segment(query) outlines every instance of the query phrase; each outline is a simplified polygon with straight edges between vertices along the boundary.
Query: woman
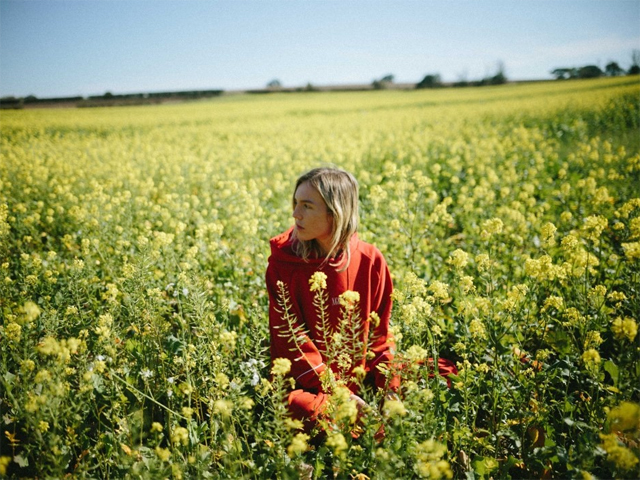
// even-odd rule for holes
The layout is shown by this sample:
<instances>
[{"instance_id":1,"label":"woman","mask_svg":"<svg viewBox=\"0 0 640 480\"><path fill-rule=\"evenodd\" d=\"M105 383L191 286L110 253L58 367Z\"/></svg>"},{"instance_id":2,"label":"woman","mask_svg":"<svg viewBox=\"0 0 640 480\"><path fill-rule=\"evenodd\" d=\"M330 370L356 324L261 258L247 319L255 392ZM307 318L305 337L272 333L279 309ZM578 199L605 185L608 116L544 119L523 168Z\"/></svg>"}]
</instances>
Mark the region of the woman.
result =
<instances>
[{"instance_id":1,"label":"woman","mask_svg":"<svg viewBox=\"0 0 640 480\"><path fill-rule=\"evenodd\" d=\"M360 385L367 383L391 391L398 388L398 379L389 380L380 368L392 361L395 344L389 329L392 283L385 259L376 247L360 240L356 232L358 224L358 183L351 174L336 168L316 168L297 179L293 197L294 226L270 240L271 250L266 276L270 305L269 312L272 360L285 357L291 361L290 375L295 381L296 388L289 394L288 403L294 418L308 420L307 426L312 425L325 406L327 399L327 368L332 371L331 377L347 386L351 392L351 399L361 406L365 403L358 395Z\"/></svg>"}]
</instances>

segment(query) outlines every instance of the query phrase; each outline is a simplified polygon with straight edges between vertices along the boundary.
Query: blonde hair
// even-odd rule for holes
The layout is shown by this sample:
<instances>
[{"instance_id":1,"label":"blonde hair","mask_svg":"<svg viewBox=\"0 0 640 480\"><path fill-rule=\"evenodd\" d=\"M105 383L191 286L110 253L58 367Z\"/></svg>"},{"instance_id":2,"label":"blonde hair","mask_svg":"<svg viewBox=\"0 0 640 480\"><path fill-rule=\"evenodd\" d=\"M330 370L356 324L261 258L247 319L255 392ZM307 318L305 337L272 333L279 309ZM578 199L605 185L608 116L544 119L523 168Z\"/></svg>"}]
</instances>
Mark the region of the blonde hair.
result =
<instances>
[{"instance_id":1,"label":"blonde hair","mask_svg":"<svg viewBox=\"0 0 640 480\"><path fill-rule=\"evenodd\" d=\"M293 195L293 206L295 210L295 193L300 185L307 182L316 189L326 204L328 212L332 217L332 230L329 250L326 254L326 259L332 258L343 252L346 262L340 271L346 270L350 262L351 256L349 245L351 238L358 228L358 183L354 176L343 170L333 167L321 167L309 171L298 178ZM306 260L313 254L319 256L323 254L316 240L305 241L294 238L293 250L296 254ZM332 266L337 266L343 263L342 260Z\"/></svg>"}]
</instances>

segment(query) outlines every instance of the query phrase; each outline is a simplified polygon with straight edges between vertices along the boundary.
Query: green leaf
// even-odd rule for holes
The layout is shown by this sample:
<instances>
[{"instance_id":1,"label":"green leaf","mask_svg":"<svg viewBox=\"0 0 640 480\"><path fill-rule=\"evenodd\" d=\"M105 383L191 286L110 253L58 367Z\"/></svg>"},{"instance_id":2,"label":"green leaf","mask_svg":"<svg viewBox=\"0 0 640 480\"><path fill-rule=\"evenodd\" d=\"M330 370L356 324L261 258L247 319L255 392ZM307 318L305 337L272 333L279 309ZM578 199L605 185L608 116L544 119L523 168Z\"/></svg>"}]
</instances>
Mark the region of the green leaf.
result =
<instances>
[{"instance_id":1,"label":"green leaf","mask_svg":"<svg viewBox=\"0 0 640 480\"><path fill-rule=\"evenodd\" d=\"M617 388L619 379L619 369L617 365L612 361L611 360L607 360L604 364L604 369L611 377L613 382L613 386Z\"/></svg>"},{"instance_id":2,"label":"green leaf","mask_svg":"<svg viewBox=\"0 0 640 480\"><path fill-rule=\"evenodd\" d=\"M16 377L16 375L15 375L10 372L6 372L4 375L4 378L8 385L12 385L13 384Z\"/></svg>"}]
</instances>

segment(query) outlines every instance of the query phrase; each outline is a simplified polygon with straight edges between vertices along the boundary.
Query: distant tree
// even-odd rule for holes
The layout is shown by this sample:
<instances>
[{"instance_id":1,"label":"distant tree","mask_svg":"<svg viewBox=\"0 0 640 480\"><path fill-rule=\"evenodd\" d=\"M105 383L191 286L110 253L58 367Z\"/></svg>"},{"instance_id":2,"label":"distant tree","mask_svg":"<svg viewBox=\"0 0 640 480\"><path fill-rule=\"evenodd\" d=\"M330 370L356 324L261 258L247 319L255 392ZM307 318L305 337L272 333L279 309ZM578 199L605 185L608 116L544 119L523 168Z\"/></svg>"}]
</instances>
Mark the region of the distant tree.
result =
<instances>
[{"instance_id":1,"label":"distant tree","mask_svg":"<svg viewBox=\"0 0 640 480\"><path fill-rule=\"evenodd\" d=\"M639 74L640 74L640 50L636 49L634 49L631 56L632 58L632 62L630 67L627 73L630 75Z\"/></svg>"},{"instance_id":2,"label":"distant tree","mask_svg":"<svg viewBox=\"0 0 640 480\"><path fill-rule=\"evenodd\" d=\"M491 82L494 86L495 85L503 84L507 82L506 69L504 62L500 61L497 64L496 74L491 78Z\"/></svg>"},{"instance_id":3,"label":"distant tree","mask_svg":"<svg viewBox=\"0 0 640 480\"><path fill-rule=\"evenodd\" d=\"M113 98L113 94L109 91L107 91L103 96L104 99L109 99Z\"/></svg>"},{"instance_id":4,"label":"distant tree","mask_svg":"<svg viewBox=\"0 0 640 480\"><path fill-rule=\"evenodd\" d=\"M282 86L281 82L277 79L274 79L267 83L267 88L274 89L278 89L282 87Z\"/></svg>"},{"instance_id":5,"label":"distant tree","mask_svg":"<svg viewBox=\"0 0 640 480\"><path fill-rule=\"evenodd\" d=\"M503 84L507 82L507 78L505 72L505 67L503 62L500 60L497 64L496 74L492 76L486 76L480 81L475 84L480 86L487 85L498 85Z\"/></svg>"},{"instance_id":6,"label":"distant tree","mask_svg":"<svg viewBox=\"0 0 640 480\"><path fill-rule=\"evenodd\" d=\"M24 98L24 103L32 103L37 102L37 97L34 95L30 95Z\"/></svg>"},{"instance_id":7,"label":"distant tree","mask_svg":"<svg viewBox=\"0 0 640 480\"><path fill-rule=\"evenodd\" d=\"M465 70L465 72L463 72L458 75L458 80L452 85L455 87L467 87L469 84L468 78L468 74Z\"/></svg>"},{"instance_id":8,"label":"distant tree","mask_svg":"<svg viewBox=\"0 0 640 480\"><path fill-rule=\"evenodd\" d=\"M394 80L394 76L390 74L383 77L379 80L374 80L372 83L373 88L377 90L379 89L383 89L387 88L390 84L392 84Z\"/></svg>"},{"instance_id":9,"label":"distant tree","mask_svg":"<svg viewBox=\"0 0 640 480\"><path fill-rule=\"evenodd\" d=\"M561 80L565 79L572 78L572 70L574 69L568 68L555 68L551 73L557 80Z\"/></svg>"},{"instance_id":10,"label":"distant tree","mask_svg":"<svg viewBox=\"0 0 640 480\"><path fill-rule=\"evenodd\" d=\"M424 77L416 86L417 89L432 88L441 87L442 85L441 78L439 74L429 74Z\"/></svg>"},{"instance_id":11,"label":"distant tree","mask_svg":"<svg viewBox=\"0 0 640 480\"><path fill-rule=\"evenodd\" d=\"M587 65L579 69L578 74L579 78L596 78L601 77L604 73L598 66L592 65Z\"/></svg>"},{"instance_id":12,"label":"distant tree","mask_svg":"<svg viewBox=\"0 0 640 480\"><path fill-rule=\"evenodd\" d=\"M608 76L618 76L623 74L624 70L619 66L617 62L612 61L607 64L605 68L605 74Z\"/></svg>"}]
</instances>

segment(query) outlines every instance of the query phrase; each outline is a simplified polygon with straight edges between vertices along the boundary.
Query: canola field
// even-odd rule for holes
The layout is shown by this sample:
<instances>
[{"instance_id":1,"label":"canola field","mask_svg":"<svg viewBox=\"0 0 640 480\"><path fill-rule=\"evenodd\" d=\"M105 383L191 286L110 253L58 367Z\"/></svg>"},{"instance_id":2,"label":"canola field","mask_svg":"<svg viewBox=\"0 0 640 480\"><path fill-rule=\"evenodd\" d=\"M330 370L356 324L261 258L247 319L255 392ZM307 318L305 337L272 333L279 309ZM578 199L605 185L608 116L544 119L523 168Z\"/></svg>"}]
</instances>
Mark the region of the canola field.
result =
<instances>
[{"instance_id":1,"label":"canola field","mask_svg":"<svg viewBox=\"0 0 640 480\"><path fill-rule=\"evenodd\" d=\"M125 108L1 111L0 155L0 475L12 478L384 479L393 478L640 478L640 80L636 77L438 90L239 95L192 103ZM401 361L445 357L460 368L450 385L422 369L404 368L400 400L356 417L341 394L331 397L332 427L319 436L306 435L287 414L283 401L290 387L284 364L271 371L264 271L269 253L268 240L291 225L291 197L295 179L308 169L330 163L351 171L360 182L361 238L378 246L388 261L395 285L392 325ZM379 404L379 392L364 391L369 405Z\"/></svg>"}]
</instances>

